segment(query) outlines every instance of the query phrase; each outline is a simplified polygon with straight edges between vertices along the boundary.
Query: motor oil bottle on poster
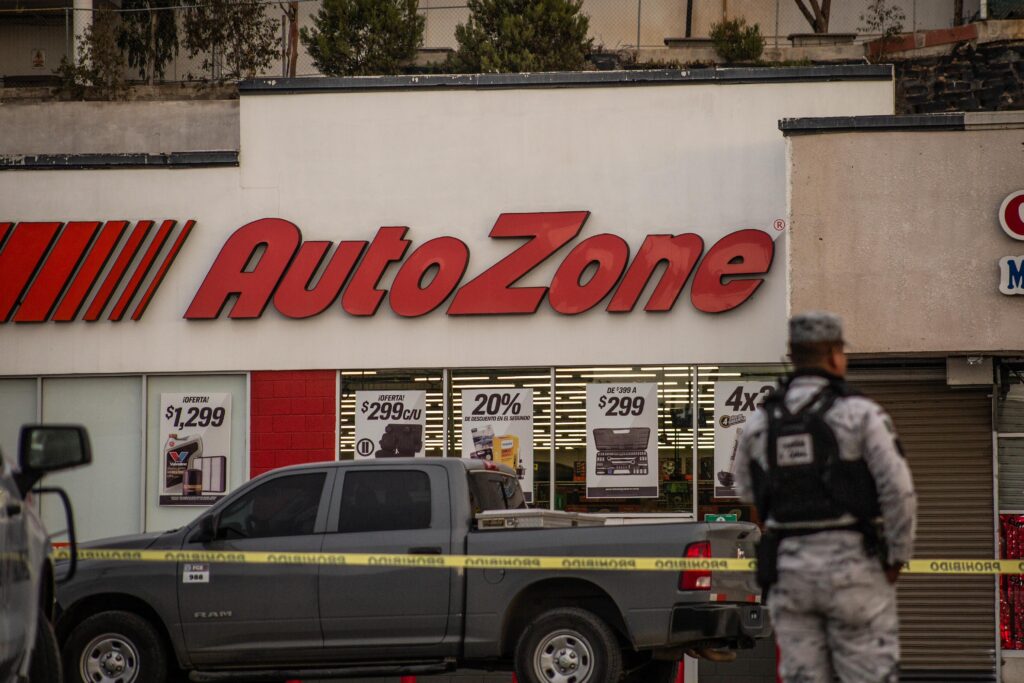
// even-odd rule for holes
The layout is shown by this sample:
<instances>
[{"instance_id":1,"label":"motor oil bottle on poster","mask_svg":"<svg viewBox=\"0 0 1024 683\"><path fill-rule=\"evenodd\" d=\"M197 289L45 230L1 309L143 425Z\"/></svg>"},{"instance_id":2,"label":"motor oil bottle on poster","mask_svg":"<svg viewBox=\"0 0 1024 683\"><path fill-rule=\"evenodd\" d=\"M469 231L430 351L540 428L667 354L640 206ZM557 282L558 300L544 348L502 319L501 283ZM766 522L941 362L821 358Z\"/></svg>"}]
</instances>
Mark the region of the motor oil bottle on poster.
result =
<instances>
[{"instance_id":1,"label":"motor oil bottle on poster","mask_svg":"<svg viewBox=\"0 0 1024 683\"><path fill-rule=\"evenodd\" d=\"M210 505L226 494L228 459L230 454L231 422L231 393L213 393L191 394L161 394L160 431L160 489L159 502L161 506Z\"/></svg>"},{"instance_id":2,"label":"motor oil bottle on poster","mask_svg":"<svg viewBox=\"0 0 1024 683\"><path fill-rule=\"evenodd\" d=\"M735 465L738 442L750 417L762 406L765 399L775 386L772 382L766 381L740 382L730 381L714 383L715 446L714 453L714 497L720 499L738 498L735 488Z\"/></svg>"},{"instance_id":3,"label":"motor oil bottle on poster","mask_svg":"<svg viewBox=\"0 0 1024 683\"><path fill-rule=\"evenodd\" d=\"M533 502L534 448L533 441L534 414L533 403L533 390L528 388L486 387L462 390L462 457L496 462L506 465L515 471L527 502Z\"/></svg>"}]
</instances>

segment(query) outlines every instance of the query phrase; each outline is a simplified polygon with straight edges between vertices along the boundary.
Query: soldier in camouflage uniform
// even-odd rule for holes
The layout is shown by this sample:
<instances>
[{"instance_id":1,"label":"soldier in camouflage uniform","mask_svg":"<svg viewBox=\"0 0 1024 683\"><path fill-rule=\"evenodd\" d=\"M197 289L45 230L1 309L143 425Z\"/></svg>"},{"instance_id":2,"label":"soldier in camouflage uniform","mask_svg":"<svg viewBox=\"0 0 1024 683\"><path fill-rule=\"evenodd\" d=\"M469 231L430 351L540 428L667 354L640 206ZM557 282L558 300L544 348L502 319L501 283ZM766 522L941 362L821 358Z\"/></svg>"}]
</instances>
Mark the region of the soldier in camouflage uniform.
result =
<instances>
[{"instance_id":1,"label":"soldier in camouflage uniform","mask_svg":"<svg viewBox=\"0 0 1024 683\"><path fill-rule=\"evenodd\" d=\"M739 442L735 469L737 491L744 501L757 503L766 524L766 549L777 543L775 580L766 597L780 651L781 676L785 683L830 683L836 675L842 683L897 683L899 666L898 626L894 585L902 564L911 558L915 531L916 498L911 477L890 418L876 403L851 391L842 381L847 367L840 318L826 312L811 312L790 319L790 354L796 369L784 382L780 392L752 417ZM819 409L819 424L834 435L830 448L821 446L827 436L780 436L780 415L791 421ZM814 468L814 450L830 450L838 456L827 477ZM834 492L826 482L834 479L847 487ZM813 475L809 478L792 477L801 467ZM884 540L875 533L880 516Z\"/></svg>"}]
</instances>

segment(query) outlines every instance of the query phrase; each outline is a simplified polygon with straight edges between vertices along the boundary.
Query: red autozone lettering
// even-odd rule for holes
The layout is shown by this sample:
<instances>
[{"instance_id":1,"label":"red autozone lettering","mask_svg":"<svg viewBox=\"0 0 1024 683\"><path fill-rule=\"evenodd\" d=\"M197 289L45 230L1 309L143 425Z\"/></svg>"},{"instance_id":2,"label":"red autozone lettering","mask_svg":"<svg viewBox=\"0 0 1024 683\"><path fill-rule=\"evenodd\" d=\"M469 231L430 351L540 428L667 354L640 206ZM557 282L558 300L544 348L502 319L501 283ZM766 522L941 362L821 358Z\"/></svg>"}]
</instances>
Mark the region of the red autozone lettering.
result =
<instances>
[{"instance_id":1,"label":"red autozone lettering","mask_svg":"<svg viewBox=\"0 0 1024 683\"><path fill-rule=\"evenodd\" d=\"M648 235L631 263L627 241L613 234L595 235L580 242L559 262L549 287L516 285L525 275L549 259L578 236L590 213L574 212L500 214L489 236L496 239L518 238L525 241L473 279L459 286L469 264L470 248L454 237L437 237L411 250L407 227L381 227L371 242L340 241L318 281L311 282L329 253L331 242L303 242L297 225L275 217L258 220L239 228L226 242L183 317L194 320L218 318L234 297L227 315L231 318L257 318L271 302L282 315L299 319L321 314L341 297L341 308L351 316L374 316L386 297L393 312L404 317L423 316L436 310L451 298L448 315L530 314L536 312L546 295L553 310L566 315L583 314L610 297L606 311L626 313L635 309L659 265L666 264L643 309L652 312L671 311L692 274L691 303L699 312L719 313L735 309L753 296L772 266L775 244L766 232L750 229L735 231L721 238L704 253L704 242L697 234ZM389 291L380 284L389 265L400 264Z\"/></svg>"}]
</instances>

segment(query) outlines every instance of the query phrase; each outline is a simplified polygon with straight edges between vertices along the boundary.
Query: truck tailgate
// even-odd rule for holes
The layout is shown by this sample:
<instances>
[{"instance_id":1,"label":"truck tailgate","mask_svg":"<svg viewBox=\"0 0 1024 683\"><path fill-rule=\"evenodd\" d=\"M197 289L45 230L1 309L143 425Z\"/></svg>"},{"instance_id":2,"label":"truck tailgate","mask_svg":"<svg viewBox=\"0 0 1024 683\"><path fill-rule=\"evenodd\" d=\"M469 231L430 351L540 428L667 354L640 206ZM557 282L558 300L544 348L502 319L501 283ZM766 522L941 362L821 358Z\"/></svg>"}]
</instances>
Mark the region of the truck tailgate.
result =
<instances>
[{"instance_id":1,"label":"truck tailgate","mask_svg":"<svg viewBox=\"0 0 1024 683\"><path fill-rule=\"evenodd\" d=\"M717 558L735 558L754 559L756 555L756 544L760 538L760 529L750 524L728 523L708 523L707 528L707 537L711 543L711 555ZM711 591L716 601L739 602L746 602L759 597L761 592L756 580L756 574L751 571L714 571L712 575Z\"/></svg>"}]
</instances>

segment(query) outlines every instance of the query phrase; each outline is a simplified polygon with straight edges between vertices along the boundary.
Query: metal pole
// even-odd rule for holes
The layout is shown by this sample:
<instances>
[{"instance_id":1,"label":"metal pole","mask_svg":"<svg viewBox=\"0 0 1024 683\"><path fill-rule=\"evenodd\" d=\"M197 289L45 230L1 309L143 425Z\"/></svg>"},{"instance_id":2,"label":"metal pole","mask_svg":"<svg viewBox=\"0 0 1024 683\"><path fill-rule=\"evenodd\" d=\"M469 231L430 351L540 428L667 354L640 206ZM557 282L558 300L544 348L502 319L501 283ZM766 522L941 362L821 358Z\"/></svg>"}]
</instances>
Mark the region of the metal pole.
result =
<instances>
[{"instance_id":1,"label":"metal pole","mask_svg":"<svg viewBox=\"0 0 1024 683\"><path fill-rule=\"evenodd\" d=\"M555 402L556 404L555 382L556 378L555 367L550 367L550 405L549 409L550 433L550 450L549 473L549 510L555 510L555 495L556 479L555 475L556 465L555 453L556 449Z\"/></svg>"},{"instance_id":2,"label":"metal pole","mask_svg":"<svg viewBox=\"0 0 1024 683\"><path fill-rule=\"evenodd\" d=\"M642 0L638 0L637 15L637 31L636 48L638 52L641 44L641 22Z\"/></svg>"},{"instance_id":3,"label":"metal pole","mask_svg":"<svg viewBox=\"0 0 1024 683\"><path fill-rule=\"evenodd\" d=\"M442 377L443 402L443 415L442 436L443 442L442 457L448 457L449 439L450 392L450 372L448 368L444 368Z\"/></svg>"},{"instance_id":4,"label":"metal pole","mask_svg":"<svg viewBox=\"0 0 1024 683\"><path fill-rule=\"evenodd\" d=\"M774 43L775 49L779 47L780 18L780 0L776 0L775 15L775 32Z\"/></svg>"},{"instance_id":5,"label":"metal pole","mask_svg":"<svg viewBox=\"0 0 1024 683\"><path fill-rule=\"evenodd\" d=\"M691 430L692 428L692 458L691 469L693 476L692 499L694 520L698 520L699 476L698 435L699 411L698 380L698 368L694 364L691 371L691 395L692 417Z\"/></svg>"}]
</instances>

